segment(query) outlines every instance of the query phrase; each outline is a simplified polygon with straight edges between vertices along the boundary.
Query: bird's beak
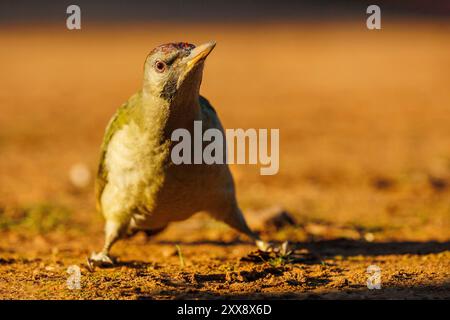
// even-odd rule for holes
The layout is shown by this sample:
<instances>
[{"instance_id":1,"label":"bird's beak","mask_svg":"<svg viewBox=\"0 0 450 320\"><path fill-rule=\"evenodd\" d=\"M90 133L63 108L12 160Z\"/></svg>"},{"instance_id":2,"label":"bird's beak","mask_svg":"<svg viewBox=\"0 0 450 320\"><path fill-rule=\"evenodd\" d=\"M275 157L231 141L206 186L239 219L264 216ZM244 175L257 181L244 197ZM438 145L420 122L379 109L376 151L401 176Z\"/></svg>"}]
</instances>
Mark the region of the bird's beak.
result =
<instances>
[{"instance_id":1,"label":"bird's beak","mask_svg":"<svg viewBox=\"0 0 450 320\"><path fill-rule=\"evenodd\" d=\"M216 44L214 41L210 41L210 42L200 45L193 49L189 55L185 58L186 64L186 73L187 73L196 65L201 61L203 61L210 53L214 48Z\"/></svg>"}]
</instances>

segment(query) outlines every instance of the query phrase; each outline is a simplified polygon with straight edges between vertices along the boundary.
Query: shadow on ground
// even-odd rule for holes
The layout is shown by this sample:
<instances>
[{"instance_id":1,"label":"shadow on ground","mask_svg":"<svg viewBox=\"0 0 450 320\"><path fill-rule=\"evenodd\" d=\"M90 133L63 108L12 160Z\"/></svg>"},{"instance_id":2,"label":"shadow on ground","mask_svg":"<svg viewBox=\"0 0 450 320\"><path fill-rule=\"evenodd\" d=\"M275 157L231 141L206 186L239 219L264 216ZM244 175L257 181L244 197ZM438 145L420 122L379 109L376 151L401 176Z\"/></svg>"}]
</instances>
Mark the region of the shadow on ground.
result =
<instances>
[{"instance_id":1,"label":"shadow on ground","mask_svg":"<svg viewBox=\"0 0 450 320\"><path fill-rule=\"evenodd\" d=\"M346 239L334 239L332 240L323 240L311 242L293 242L289 245L297 250L304 248L316 253L323 257L331 257L338 256L348 257L362 255L368 256L389 255L399 255L406 254L423 255L450 251L450 241L443 242L433 241L420 242L414 241L369 242L365 241ZM238 240L234 240L229 242L207 240L189 242L157 241L156 244L167 245L185 245L189 246L200 245L215 245L224 247L241 245L245 244L252 245L252 243Z\"/></svg>"},{"instance_id":2,"label":"shadow on ground","mask_svg":"<svg viewBox=\"0 0 450 320\"><path fill-rule=\"evenodd\" d=\"M263 299L267 300L294 299L319 300L336 299L404 299L450 299L450 282L440 284L432 285L404 286L393 286L383 287L379 290L373 289L362 288L358 290L339 290L335 289L318 292L301 292L297 293L293 292L270 293L252 292L248 292L244 294L219 294L212 291L198 291L192 289L187 292L182 292L175 290L164 290L156 291L148 296L148 294L139 296L138 299L143 300L154 299L166 296L175 299L205 299L232 300L253 299L258 300Z\"/></svg>"}]
</instances>

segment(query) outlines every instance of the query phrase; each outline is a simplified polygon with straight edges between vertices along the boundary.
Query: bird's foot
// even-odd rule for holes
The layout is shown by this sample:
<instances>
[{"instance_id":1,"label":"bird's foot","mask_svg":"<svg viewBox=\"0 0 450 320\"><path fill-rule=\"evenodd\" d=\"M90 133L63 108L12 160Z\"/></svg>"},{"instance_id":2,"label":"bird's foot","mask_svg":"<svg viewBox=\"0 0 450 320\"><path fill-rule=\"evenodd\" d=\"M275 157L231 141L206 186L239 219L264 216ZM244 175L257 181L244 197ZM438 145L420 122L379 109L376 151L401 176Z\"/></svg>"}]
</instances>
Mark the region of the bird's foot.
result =
<instances>
[{"instance_id":1,"label":"bird's foot","mask_svg":"<svg viewBox=\"0 0 450 320\"><path fill-rule=\"evenodd\" d=\"M87 260L87 265L89 269L89 270L93 271L95 267L105 268L110 267L114 265L114 261L106 254L102 252L98 253L93 252L89 258Z\"/></svg>"}]
</instances>

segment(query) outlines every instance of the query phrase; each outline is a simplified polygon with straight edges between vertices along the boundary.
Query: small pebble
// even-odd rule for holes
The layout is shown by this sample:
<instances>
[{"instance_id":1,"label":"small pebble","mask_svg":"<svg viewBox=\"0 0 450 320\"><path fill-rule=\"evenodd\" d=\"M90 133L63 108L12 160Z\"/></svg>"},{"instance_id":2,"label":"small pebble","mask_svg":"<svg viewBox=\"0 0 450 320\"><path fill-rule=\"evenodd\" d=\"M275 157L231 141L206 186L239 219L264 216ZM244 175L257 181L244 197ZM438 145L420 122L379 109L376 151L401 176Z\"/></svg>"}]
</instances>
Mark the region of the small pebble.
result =
<instances>
[{"instance_id":1,"label":"small pebble","mask_svg":"<svg viewBox=\"0 0 450 320\"><path fill-rule=\"evenodd\" d=\"M365 240L368 242L373 242L375 238L373 233L366 233L364 236Z\"/></svg>"},{"instance_id":2,"label":"small pebble","mask_svg":"<svg viewBox=\"0 0 450 320\"><path fill-rule=\"evenodd\" d=\"M91 174L89 169L87 165L83 163L79 163L72 165L72 166L69 171L69 177L70 181L74 187L82 189L88 186L91 180Z\"/></svg>"}]
</instances>

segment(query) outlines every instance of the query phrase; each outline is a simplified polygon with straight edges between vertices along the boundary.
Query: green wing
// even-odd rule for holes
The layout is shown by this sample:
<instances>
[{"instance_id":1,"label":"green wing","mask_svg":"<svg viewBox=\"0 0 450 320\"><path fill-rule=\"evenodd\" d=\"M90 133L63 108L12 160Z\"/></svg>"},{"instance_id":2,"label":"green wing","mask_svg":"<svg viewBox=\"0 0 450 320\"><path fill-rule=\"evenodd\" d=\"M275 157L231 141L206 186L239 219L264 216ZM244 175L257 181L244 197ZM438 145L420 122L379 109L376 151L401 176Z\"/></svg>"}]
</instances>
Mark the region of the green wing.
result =
<instances>
[{"instance_id":1,"label":"green wing","mask_svg":"<svg viewBox=\"0 0 450 320\"><path fill-rule=\"evenodd\" d=\"M100 199L103 191L107 183L107 178L108 174L107 169L105 166L105 158L109 143L116 132L117 132L128 122L130 118L130 114L135 106L140 102L141 96L141 92L138 92L131 97L127 102L121 105L109 122L106 128L102 144L101 146L100 157L95 186L95 193L97 210L101 211Z\"/></svg>"},{"instance_id":2,"label":"green wing","mask_svg":"<svg viewBox=\"0 0 450 320\"><path fill-rule=\"evenodd\" d=\"M217 128L223 131L223 129L219 119L215 110L207 99L200 95L199 100L199 101L201 109L203 124L204 128Z\"/></svg>"},{"instance_id":3,"label":"green wing","mask_svg":"<svg viewBox=\"0 0 450 320\"><path fill-rule=\"evenodd\" d=\"M200 95L199 100L200 105L202 109L202 112L211 112L215 114L217 113L210 103L206 98Z\"/></svg>"}]
</instances>

